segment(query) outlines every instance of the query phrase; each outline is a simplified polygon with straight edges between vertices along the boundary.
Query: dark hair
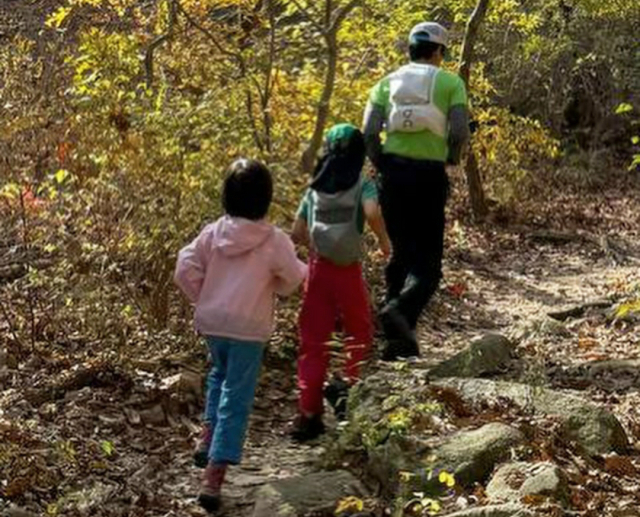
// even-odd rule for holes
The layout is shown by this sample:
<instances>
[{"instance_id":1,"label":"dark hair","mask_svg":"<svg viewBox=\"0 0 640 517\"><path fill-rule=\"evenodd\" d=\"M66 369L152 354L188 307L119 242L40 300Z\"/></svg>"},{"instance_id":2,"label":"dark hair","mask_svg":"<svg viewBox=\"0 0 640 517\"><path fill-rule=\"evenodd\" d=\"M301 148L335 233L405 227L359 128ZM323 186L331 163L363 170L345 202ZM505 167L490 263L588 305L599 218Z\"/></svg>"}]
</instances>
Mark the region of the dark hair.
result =
<instances>
[{"instance_id":1,"label":"dark hair","mask_svg":"<svg viewBox=\"0 0 640 517\"><path fill-rule=\"evenodd\" d=\"M411 61L427 60L433 57L437 52L441 47L444 54L445 47L440 44L428 41L416 41L418 42L411 43L409 48L410 56Z\"/></svg>"},{"instance_id":2,"label":"dark hair","mask_svg":"<svg viewBox=\"0 0 640 517\"><path fill-rule=\"evenodd\" d=\"M255 160L239 159L232 164L229 170L223 186L222 199L224 210L228 215L253 220L260 220L266 216L273 197L273 184L270 171L265 165Z\"/></svg>"}]
</instances>

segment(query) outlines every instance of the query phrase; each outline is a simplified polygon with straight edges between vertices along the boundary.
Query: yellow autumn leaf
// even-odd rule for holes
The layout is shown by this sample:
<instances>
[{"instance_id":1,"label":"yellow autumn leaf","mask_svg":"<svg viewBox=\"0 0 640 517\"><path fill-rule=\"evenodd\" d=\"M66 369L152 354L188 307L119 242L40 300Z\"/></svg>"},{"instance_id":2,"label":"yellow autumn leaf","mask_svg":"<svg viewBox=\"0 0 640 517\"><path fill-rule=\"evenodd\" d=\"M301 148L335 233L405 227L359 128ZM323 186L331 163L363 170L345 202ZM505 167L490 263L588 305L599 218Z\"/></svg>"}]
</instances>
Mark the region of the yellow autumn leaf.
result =
<instances>
[{"instance_id":1,"label":"yellow autumn leaf","mask_svg":"<svg viewBox=\"0 0 640 517\"><path fill-rule=\"evenodd\" d=\"M69 171L68 171L64 169L60 169L55 173L54 177L55 181L59 184L61 184L68 178L70 174Z\"/></svg>"},{"instance_id":2,"label":"yellow autumn leaf","mask_svg":"<svg viewBox=\"0 0 640 517\"><path fill-rule=\"evenodd\" d=\"M360 498L353 496L349 496L339 501L338 505L334 513L337 515L348 512L361 512L364 508L364 502Z\"/></svg>"},{"instance_id":3,"label":"yellow autumn leaf","mask_svg":"<svg viewBox=\"0 0 640 517\"><path fill-rule=\"evenodd\" d=\"M45 25L50 28L60 28L72 10L72 7L61 6L49 16L45 22Z\"/></svg>"},{"instance_id":4,"label":"yellow autumn leaf","mask_svg":"<svg viewBox=\"0 0 640 517\"><path fill-rule=\"evenodd\" d=\"M454 475L444 471L440 473L438 477L439 481L439 482L445 485L450 488L451 488L456 485L455 484L455 479Z\"/></svg>"}]
</instances>

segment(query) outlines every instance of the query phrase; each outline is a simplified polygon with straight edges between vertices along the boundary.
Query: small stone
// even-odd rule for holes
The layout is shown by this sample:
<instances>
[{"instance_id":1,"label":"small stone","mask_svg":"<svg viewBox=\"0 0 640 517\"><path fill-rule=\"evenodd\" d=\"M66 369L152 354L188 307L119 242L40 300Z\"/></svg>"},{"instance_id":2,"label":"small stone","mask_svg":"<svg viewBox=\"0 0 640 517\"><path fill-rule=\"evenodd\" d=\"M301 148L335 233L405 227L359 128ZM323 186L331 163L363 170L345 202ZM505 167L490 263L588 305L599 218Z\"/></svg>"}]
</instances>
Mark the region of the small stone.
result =
<instances>
[{"instance_id":1,"label":"small stone","mask_svg":"<svg viewBox=\"0 0 640 517\"><path fill-rule=\"evenodd\" d=\"M362 498L366 496L366 492L359 481L351 474L345 471L335 471L327 472L323 471L304 476L285 479L272 483L261 488L257 494L253 517L301 517L309 514L316 515L332 515L338 502L346 497L353 496Z\"/></svg>"},{"instance_id":2,"label":"small stone","mask_svg":"<svg viewBox=\"0 0 640 517\"><path fill-rule=\"evenodd\" d=\"M124 408L123 411L128 422L133 425L139 425L141 422L141 418L140 413L130 408Z\"/></svg>"},{"instance_id":3,"label":"small stone","mask_svg":"<svg viewBox=\"0 0 640 517\"><path fill-rule=\"evenodd\" d=\"M456 507L461 509L465 509L469 507L471 505L470 504L467 498L463 496L459 496L456 500Z\"/></svg>"},{"instance_id":4,"label":"small stone","mask_svg":"<svg viewBox=\"0 0 640 517\"><path fill-rule=\"evenodd\" d=\"M2 517L37 517L35 513L29 511L18 507L11 507L3 511Z\"/></svg>"},{"instance_id":5,"label":"small stone","mask_svg":"<svg viewBox=\"0 0 640 517\"><path fill-rule=\"evenodd\" d=\"M485 490L490 500L499 501L510 501L517 502L528 496L545 496L563 504L568 503L568 481L564 472L557 466L548 462L544 462L532 464L521 462L506 464L496 472Z\"/></svg>"},{"instance_id":6,"label":"small stone","mask_svg":"<svg viewBox=\"0 0 640 517\"><path fill-rule=\"evenodd\" d=\"M141 419L144 424L149 425L161 425L166 423L166 415L164 410L161 404L157 404L151 408L144 410L139 413Z\"/></svg>"},{"instance_id":7,"label":"small stone","mask_svg":"<svg viewBox=\"0 0 640 517\"><path fill-rule=\"evenodd\" d=\"M485 377L498 374L506 369L513 359L514 347L506 337L496 334L488 334L472 343L469 347L447 360L440 363L429 372L432 377Z\"/></svg>"},{"instance_id":8,"label":"small stone","mask_svg":"<svg viewBox=\"0 0 640 517\"><path fill-rule=\"evenodd\" d=\"M171 393L175 393L181 396L188 397L198 400L203 396L202 376L194 372L186 370L177 374L164 379L161 386L163 390L165 390Z\"/></svg>"},{"instance_id":9,"label":"small stone","mask_svg":"<svg viewBox=\"0 0 640 517\"><path fill-rule=\"evenodd\" d=\"M518 504L507 504L503 505L492 505L488 506L471 508L444 515L441 517L534 517L536 514L523 506Z\"/></svg>"}]
</instances>

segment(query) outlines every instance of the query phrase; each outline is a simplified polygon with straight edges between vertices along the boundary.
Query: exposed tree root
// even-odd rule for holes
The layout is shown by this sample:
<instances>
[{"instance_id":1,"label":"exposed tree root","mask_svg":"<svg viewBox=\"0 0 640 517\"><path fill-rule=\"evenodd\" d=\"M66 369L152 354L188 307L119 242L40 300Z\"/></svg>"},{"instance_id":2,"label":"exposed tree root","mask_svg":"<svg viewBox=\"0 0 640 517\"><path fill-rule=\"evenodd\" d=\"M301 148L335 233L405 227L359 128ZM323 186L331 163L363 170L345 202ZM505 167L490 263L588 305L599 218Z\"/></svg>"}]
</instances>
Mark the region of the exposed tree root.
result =
<instances>
[{"instance_id":1,"label":"exposed tree root","mask_svg":"<svg viewBox=\"0 0 640 517\"><path fill-rule=\"evenodd\" d=\"M608 300L601 300L589 302L564 310L547 313L548 316L557 321L565 321L569 319L582 317L585 313L591 309L608 309L616 303L616 300L610 299Z\"/></svg>"},{"instance_id":2,"label":"exposed tree root","mask_svg":"<svg viewBox=\"0 0 640 517\"><path fill-rule=\"evenodd\" d=\"M577 231L573 232L554 230L538 230L527 227L512 227L513 231L531 239L539 241L546 241L554 244L581 243L588 244L599 248L612 263L617 265L627 263L640 264L640 252L629 243L620 237L614 237L610 235L598 235L583 231Z\"/></svg>"}]
</instances>

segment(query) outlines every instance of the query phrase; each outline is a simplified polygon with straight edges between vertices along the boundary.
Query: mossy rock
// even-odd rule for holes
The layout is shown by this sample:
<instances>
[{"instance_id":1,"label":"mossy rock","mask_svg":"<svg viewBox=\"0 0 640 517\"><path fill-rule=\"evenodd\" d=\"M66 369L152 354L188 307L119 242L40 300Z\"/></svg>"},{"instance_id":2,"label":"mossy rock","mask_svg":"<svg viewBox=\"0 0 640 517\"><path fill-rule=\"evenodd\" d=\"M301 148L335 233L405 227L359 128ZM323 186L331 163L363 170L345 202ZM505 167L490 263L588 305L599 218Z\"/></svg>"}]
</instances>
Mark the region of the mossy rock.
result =
<instances>
[{"instance_id":1,"label":"mossy rock","mask_svg":"<svg viewBox=\"0 0 640 517\"><path fill-rule=\"evenodd\" d=\"M466 402L477 403L501 399L511 401L516 405L533 414L547 416L559 420L566 439L576 442L590 455L598 455L616 452L623 454L628 450L629 442L626 433L617 418L610 412L594 403L573 394L524 384L483 379L467 379L449 378L433 381L437 386L456 390Z\"/></svg>"},{"instance_id":2,"label":"mossy rock","mask_svg":"<svg viewBox=\"0 0 640 517\"><path fill-rule=\"evenodd\" d=\"M469 347L447 360L442 362L428 372L432 377L462 377L466 378L487 377L501 373L511 364L514 354L514 348L512 344L506 337L496 334L489 334L471 343Z\"/></svg>"},{"instance_id":3,"label":"mossy rock","mask_svg":"<svg viewBox=\"0 0 640 517\"><path fill-rule=\"evenodd\" d=\"M553 502L558 502L565 506L569 505L569 489L567 476L561 468L549 462L530 463L522 462L514 462L502 466L494 474L486 489L487 495L491 501L502 502L517 502L528 496L541 496L549 498Z\"/></svg>"}]
</instances>

